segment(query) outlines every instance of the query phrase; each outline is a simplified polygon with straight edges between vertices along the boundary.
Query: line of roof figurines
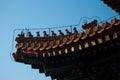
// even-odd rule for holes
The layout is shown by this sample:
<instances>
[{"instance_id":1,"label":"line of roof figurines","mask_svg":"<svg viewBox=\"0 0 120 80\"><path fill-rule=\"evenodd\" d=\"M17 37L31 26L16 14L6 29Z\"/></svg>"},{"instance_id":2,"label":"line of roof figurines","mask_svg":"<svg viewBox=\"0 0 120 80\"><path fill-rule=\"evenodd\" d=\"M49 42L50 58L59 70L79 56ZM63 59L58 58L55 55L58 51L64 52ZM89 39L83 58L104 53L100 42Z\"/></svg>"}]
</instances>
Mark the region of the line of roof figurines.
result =
<instances>
[{"instance_id":1,"label":"line of roof figurines","mask_svg":"<svg viewBox=\"0 0 120 80\"><path fill-rule=\"evenodd\" d=\"M58 30L59 34L58 36L67 36L79 34L82 34L83 36L89 34L89 36L92 36L96 33L94 32L101 33L103 31L105 30L103 29L108 29L112 27L114 25L119 25L120 24L120 20L118 20L115 18L111 20L110 23L106 22L102 23L102 26L101 26L97 24L97 20L92 21L91 23L85 24L82 26L83 30L82 32L78 33L77 29L76 28L75 26L73 29L73 33L71 32L67 29L65 29L66 34L65 34L60 30ZM53 31L51 31L52 36L51 34L51 36L46 33L48 32L44 31L43 30L43 34L45 38L50 37L55 37L58 35ZM18 34L18 38L25 38L25 33L23 32L20 33L22 34ZM34 38L34 37L30 31L28 32L26 37L30 38ZM40 31L36 32L36 37L40 38L41 36L40 37L40 32L38 32Z\"/></svg>"},{"instance_id":2,"label":"line of roof figurines","mask_svg":"<svg viewBox=\"0 0 120 80\"><path fill-rule=\"evenodd\" d=\"M107 30L111 28L112 27L120 25L120 20L113 19L109 22L111 23L106 22L102 23L102 26L98 26L97 23L97 21L94 21L91 23L83 25L82 27L85 31L78 33L77 29L74 26L74 33L69 32L66 28L66 34L65 36L61 30L59 30L59 36L58 36L52 31L50 31L54 34L52 36L48 36L48 35L44 30L43 34L44 32L44 36L42 40L38 31L37 34L38 39L37 37L38 40L37 40L33 38L37 38L32 36L34 35L31 34L31 32L28 32L29 36L27 39L25 38L23 33L18 35L19 37L17 38L17 42L16 46L17 50L22 49L23 51L27 49L28 51L32 50L36 51L38 50L42 51L45 50L49 50L50 48L54 48L53 49L59 46L61 47L62 46L66 44L70 44L72 42L77 42L81 39L82 40L90 36L90 37L96 34L100 34L101 33L105 30ZM86 45L88 45L87 43ZM73 48L72 50L74 50ZM101 44L101 41L100 42Z\"/></svg>"}]
</instances>

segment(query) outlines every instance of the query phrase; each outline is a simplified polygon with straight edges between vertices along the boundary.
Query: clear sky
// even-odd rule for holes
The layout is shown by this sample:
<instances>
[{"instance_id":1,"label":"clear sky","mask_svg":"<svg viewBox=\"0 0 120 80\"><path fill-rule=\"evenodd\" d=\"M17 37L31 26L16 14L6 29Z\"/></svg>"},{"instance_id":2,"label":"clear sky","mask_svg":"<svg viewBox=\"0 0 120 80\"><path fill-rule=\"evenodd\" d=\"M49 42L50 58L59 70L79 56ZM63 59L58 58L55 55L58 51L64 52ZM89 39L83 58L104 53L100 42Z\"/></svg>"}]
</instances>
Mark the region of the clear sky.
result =
<instances>
[{"instance_id":1,"label":"clear sky","mask_svg":"<svg viewBox=\"0 0 120 80\"><path fill-rule=\"evenodd\" d=\"M39 74L39 71L34 69L31 69L31 66L15 62L10 58L10 53L12 48L13 30L15 29L36 28L53 27L64 26L74 24L78 24L80 18L84 17L88 17L90 18L94 16L97 16L101 18L101 20L103 20L115 15L117 15L117 13L110 8L105 5L101 0L0 0L0 42L0 80L50 80L50 77L45 77L45 75L43 74ZM15 50L15 46L13 46L14 48L12 52L16 51Z\"/></svg>"}]
</instances>

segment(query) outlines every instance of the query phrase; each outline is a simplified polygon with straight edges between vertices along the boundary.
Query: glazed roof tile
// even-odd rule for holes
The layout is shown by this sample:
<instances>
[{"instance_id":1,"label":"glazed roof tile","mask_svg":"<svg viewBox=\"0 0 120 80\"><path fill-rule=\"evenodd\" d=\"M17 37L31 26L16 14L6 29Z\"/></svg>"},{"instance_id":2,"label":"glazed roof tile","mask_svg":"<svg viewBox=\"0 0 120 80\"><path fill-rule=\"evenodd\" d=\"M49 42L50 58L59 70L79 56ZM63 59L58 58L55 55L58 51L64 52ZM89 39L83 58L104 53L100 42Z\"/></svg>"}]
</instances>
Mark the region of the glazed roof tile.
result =
<instances>
[{"instance_id":1,"label":"glazed roof tile","mask_svg":"<svg viewBox=\"0 0 120 80\"><path fill-rule=\"evenodd\" d=\"M54 37L48 36L47 38L45 37L40 37L38 38L34 37L30 38L32 37L29 37L25 38L27 37L22 38L19 36L16 38L17 44L16 43L17 52L25 53L38 54L43 54L44 58L46 54L47 55L50 56L50 54L57 55L55 54L59 53L61 54L60 50L61 51L62 49L63 53L68 53L69 51L69 53L74 51L79 48L75 46L85 45L84 46L85 48L89 47L89 42L90 43L91 43L90 45L96 45L95 40L97 40L96 36L97 37L99 38L98 43L102 43L102 40L99 39L103 37L103 35L106 39L106 41L109 40L109 37L106 37L104 36L111 35L113 34L108 31L111 31L111 27L113 30L114 28L113 29L112 27L120 25L120 20L114 19L113 19L109 22L111 23L106 22L102 23L102 26L97 25L97 24L91 27L85 28L86 29L82 32L75 34L77 33L74 33L70 35L58 36ZM102 35L101 36L101 37L98 36Z\"/></svg>"}]
</instances>

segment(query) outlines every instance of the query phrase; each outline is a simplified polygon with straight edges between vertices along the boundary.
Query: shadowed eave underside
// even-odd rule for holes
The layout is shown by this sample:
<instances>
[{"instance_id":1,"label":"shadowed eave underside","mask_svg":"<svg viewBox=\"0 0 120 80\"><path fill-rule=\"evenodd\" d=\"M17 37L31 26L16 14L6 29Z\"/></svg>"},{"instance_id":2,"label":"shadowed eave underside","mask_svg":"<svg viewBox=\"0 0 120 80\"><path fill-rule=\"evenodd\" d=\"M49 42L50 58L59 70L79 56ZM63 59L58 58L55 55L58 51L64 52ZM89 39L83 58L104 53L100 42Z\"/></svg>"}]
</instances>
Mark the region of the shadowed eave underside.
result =
<instances>
[{"instance_id":1,"label":"shadowed eave underside","mask_svg":"<svg viewBox=\"0 0 120 80\"><path fill-rule=\"evenodd\" d=\"M120 14L120 0L102 0L102 1L114 10Z\"/></svg>"}]
</instances>

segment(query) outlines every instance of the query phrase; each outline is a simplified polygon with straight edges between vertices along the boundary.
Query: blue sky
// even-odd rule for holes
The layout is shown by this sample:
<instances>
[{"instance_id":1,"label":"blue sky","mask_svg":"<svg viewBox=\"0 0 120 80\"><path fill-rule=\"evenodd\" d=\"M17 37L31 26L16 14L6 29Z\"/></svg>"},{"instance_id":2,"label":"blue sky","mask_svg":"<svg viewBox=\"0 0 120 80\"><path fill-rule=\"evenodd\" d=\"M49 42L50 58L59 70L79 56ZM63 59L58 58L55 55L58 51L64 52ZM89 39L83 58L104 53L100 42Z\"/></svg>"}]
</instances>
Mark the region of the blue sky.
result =
<instances>
[{"instance_id":1,"label":"blue sky","mask_svg":"<svg viewBox=\"0 0 120 80\"><path fill-rule=\"evenodd\" d=\"M0 42L0 80L50 80L50 77L45 77L45 75L43 74L39 74L39 71L34 69L31 69L31 66L15 62L10 58L10 53L12 48L13 32L14 29L37 28L42 28L64 26L74 24L78 24L80 18L84 17L88 17L90 18L94 16L97 16L101 18L101 20L104 20L112 16L117 15L117 13L110 8L105 5L101 0L0 0ZM14 49L11 51L14 52L15 50L15 40L13 45ZM79 28L81 27L76 27Z\"/></svg>"}]
</instances>

